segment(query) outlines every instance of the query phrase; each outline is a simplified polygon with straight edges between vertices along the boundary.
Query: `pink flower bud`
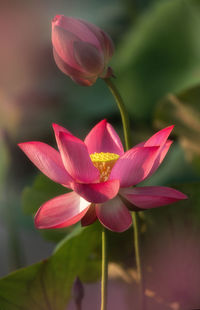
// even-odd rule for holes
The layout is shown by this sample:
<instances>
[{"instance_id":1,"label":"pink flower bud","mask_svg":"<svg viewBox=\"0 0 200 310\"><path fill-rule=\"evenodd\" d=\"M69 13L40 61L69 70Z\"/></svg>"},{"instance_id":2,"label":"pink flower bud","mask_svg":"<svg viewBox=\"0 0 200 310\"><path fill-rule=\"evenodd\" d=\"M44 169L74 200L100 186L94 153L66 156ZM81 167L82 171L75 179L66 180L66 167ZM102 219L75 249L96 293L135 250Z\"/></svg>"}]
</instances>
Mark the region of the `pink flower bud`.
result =
<instances>
[{"instance_id":1,"label":"pink flower bud","mask_svg":"<svg viewBox=\"0 0 200 310\"><path fill-rule=\"evenodd\" d=\"M102 30L94 25L82 20L70 17L66 17L62 15L56 15L52 22L52 39L54 59L55 59L57 65L62 72L69 76L77 83L84 86L90 86L95 83L98 77L105 78L112 75L112 70L106 66L114 51L114 47L111 38Z\"/></svg>"}]
</instances>

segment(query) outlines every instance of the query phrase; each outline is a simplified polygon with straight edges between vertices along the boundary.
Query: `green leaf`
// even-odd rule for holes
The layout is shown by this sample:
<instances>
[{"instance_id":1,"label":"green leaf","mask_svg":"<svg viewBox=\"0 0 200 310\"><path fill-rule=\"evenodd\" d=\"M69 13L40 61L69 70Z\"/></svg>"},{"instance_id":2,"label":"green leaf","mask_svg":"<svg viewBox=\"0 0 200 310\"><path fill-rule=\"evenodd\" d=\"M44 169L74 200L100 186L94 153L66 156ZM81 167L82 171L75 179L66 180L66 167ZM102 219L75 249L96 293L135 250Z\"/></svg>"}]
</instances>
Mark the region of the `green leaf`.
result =
<instances>
[{"instance_id":1,"label":"green leaf","mask_svg":"<svg viewBox=\"0 0 200 310\"><path fill-rule=\"evenodd\" d=\"M24 188L22 195L22 202L23 210L25 214L32 214L36 213L36 212L41 205L43 203L48 200L60 195L64 194L68 192L68 189L67 189L56 183L52 181L48 178L42 174L38 174L38 176L36 177L32 186L28 186Z\"/></svg>"},{"instance_id":2,"label":"green leaf","mask_svg":"<svg viewBox=\"0 0 200 310\"><path fill-rule=\"evenodd\" d=\"M85 228L78 227L72 234L66 237L56 249L52 256L48 259L23 269L19 270L0 280L0 308L3 310L25 310L29 309L34 310L65 310L70 297L71 287L76 276L79 276L81 280L85 282L97 280L100 274L100 259L97 254L97 249L100 253L100 226L98 223Z\"/></svg>"},{"instance_id":3,"label":"green leaf","mask_svg":"<svg viewBox=\"0 0 200 310\"><path fill-rule=\"evenodd\" d=\"M121 45L116 55L112 66L117 77L116 82L128 107L130 112L136 117L151 120L152 113L155 105L158 100L170 92L178 92L182 89L189 87L200 81L200 45L199 41L200 23L200 2L188 0L174 0L158 2L142 15L132 26Z\"/></svg>"},{"instance_id":4,"label":"green leaf","mask_svg":"<svg viewBox=\"0 0 200 310\"><path fill-rule=\"evenodd\" d=\"M176 124L173 132L177 135L182 146L185 151L185 158L192 164L196 171L200 172L200 143L199 145L200 137L200 85L195 87L187 90L176 95L170 94L160 101L157 107L155 115L155 120L154 122L156 126L162 128L170 124Z\"/></svg>"}]
</instances>

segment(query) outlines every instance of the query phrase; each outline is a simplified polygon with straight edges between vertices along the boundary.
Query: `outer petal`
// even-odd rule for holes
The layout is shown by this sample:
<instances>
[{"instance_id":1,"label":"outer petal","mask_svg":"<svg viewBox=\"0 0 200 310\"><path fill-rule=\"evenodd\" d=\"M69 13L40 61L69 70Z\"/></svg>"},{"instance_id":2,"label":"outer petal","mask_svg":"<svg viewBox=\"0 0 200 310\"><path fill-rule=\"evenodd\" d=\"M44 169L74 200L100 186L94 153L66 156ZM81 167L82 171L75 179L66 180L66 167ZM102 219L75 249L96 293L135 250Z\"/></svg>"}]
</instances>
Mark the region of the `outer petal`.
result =
<instances>
[{"instance_id":1,"label":"outer petal","mask_svg":"<svg viewBox=\"0 0 200 310\"><path fill-rule=\"evenodd\" d=\"M161 130L156 133L151 137L144 143L144 146L158 146L162 147L166 142L170 134L174 127L174 125L167 127Z\"/></svg>"},{"instance_id":2,"label":"outer petal","mask_svg":"<svg viewBox=\"0 0 200 310\"><path fill-rule=\"evenodd\" d=\"M146 146L144 147L155 146L159 146L159 148L157 154L157 158L155 158L155 162L152 168L147 177L148 177L154 173L160 165L163 160L165 157L168 151L170 146L171 146L172 142L171 140L167 140L170 134L174 127L174 125L172 125L161 130L156 133L146 141L142 142L135 146L135 147L139 147Z\"/></svg>"},{"instance_id":3,"label":"outer petal","mask_svg":"<svg viewBox=\"0 0 200 310\"><path fill-rule=\"evenodd\" d=\"M164 159L170 147L173 142L172 140L167 140L167 141L159 150L153 165L152 168L149 173L147 177L151 176L158 168Z\"/></svg>"},{"instance_id":4,"label":"outer petal","mask_svg":"<svg viewBox=\"0 0 200 310\"><path fill-rule=\"evenodd\" d=\"M75 191L81 196L88 201L92 202L93 203L102 203L116 196L119 190L119 180L111 180L113 181L109 181L98 183L93 183L89 184L75 183L73 185L73 190Z\"/></svg>"},{"instance_id":5,"label":"outer petal","mask_svg":"<svg viewBox=\"0 0 200 310\"><path fill-rule=\"evenodd\" d=\"M104 69L104 60L103 53L100 52L95 46L90 44L90 43L79 41L75 42L74 43L74 56L76 60L76 61L80 66L82 68L90 75L93 74L93 75L97 75L101 73Z\"/></svg>"},{"instance_id":6,"label":"outer petal","mask_svg":"<svg viewBox=\"0 0 200 310\"><path fill-rule=\"evenodd\" d=\"M96 206L96 213L98 218L102 225L111 230L117 232L122 232L126 230L131 226L132 222L132 218L130 213L120 198L118 196L113 199L103 204L97 205Z\"/></svg>"},{"instance_id":7,"label":"outer petal","mask_svg":"<svg viewBox=\"0 0 200 310\"><path fill-rule=\"evenodd\" d=\"M17 145L22 149L22 150L34 164L34 165L48 177L54 181L58 183L66 185L70 188L70 183L74 181L73 180L64 167L62 160L59 153L55 149L45 143L33 141L31 142L21 143Z\"/></svg>"},{"instance_id":8,"label":"outer petal","mask_svg":"<svg viewBox=\"0 0 200 310\"><path fill-rule=\"evenodd\" d=\"M88 86L92 85L95 81L94 81L94 77L86 77L85 78L84 73L80 72L81 68L76 69L73 67L72 66L72 62L71 65L67 64L58 54L55 49L54 47L53 49L53 53L55 61L59 69L64 73L68 75L79 84L83 86ZM96 80L97 77L95 77L95 80Z\"/></svg>"},{"instance_id":9,"label":"outer petal","mask_svg":"<svg viewBox=\"0 0 200 310\"><path fill-rule=\"evenodd\" d=\"M87 27L86 24L82 20L73 18L71 17L67 17L62 15L58 15L56 16L55 16L52 22L52 33L53 33L55 28L58 27L62 29L71 33L79 39L79 40L87 42L96 46L96 47L100 47L99 41L96 36L90 29L88 26L90 25L92 27L94 26L87 22Z\"/></svg>"},{"instance_id":10,"label":"outer petal","mask_svg":"<svg viewBox=\"0 0 200 310\"><path fill-rule=\"evenodd\" d=\"M36 214L35 219L35 226L40 229L56 228L60 228L69 226L74 224L80 220L85 214L90 207L90 203L85 200L75 193L71 192L57 197L48 201L41 206Z\"/></svg>"},{"instance_id":11,"label":"outer petal","mask_svg":"<svg viewBox=\"0 0 200 310\"><path fill-rule=\"evenodd\" d=\"M60 144L59 135L60 132L64 132L71 135L73 134L65 128L55 123L52 124L52 125L54 132L58 148L60 148Z\"/></svg>"},{"instance_id":12,"label":"outer petal","mask_svg":"<svg viewBox=\"0 0 200 310\"><path fill-rule=\"evenodd\" d=\"M110 36L101 29L94 25L87 22L83 20L80 21L84 24L85 24L96 37L100 43L103 51L104 51L105 55L105 63L113 55L114 51L114 45Z\"/></svg>"},{"instance_id":13,"label":"outer petal","mask_svg":"<svg viewBox=\"0 0 200 310\"><path fill-rule=\"evenodd\" d=\"M74 57L74 43L75 41L79 41L79 38L77 37L72 33L59 26L54 26L52 32L52 42L54 50L57 54L62 60L65 63L74 69L79 70L77 71L82 71L82 69L76 61Z\"/></svg>"},{"instance_id":14,"label":"outer petal","mask_svg":"<svg viewBox=\"0 0 200 310\"><path fill-rule=\"evenodd\" d=\"M79 70L78 70L72 67L62 60L62 59L57 53L55 49L53 47L53 53L55 61L59 69L65 74L70 76L74 81L83 86L90 86L96 82L97 76L86 76L82 73L80 71L80 67Z\"/></svg>"},{"instance_id":15,"label":"outer petal","mask_svg":"<svg viewBox=\"0 0 200 310\"><path fill-rule=\"evenodd\" d=\"M81 220L81 225L83 226L87 226L95 222L97 219L95 207L95 204L91 204L91 205L87 212Z\"/></svg>"},{"instance_id":16,"label":"outer petal","mask_svg":"<svg viewBox=\"0 0 200 310\"><path fill-rule=\"evenodd\" d=\"M137 184L145 179L151 169L154 162L158 147L137 147L139 148L134 147L119 158L112 169L110 176L110 180L117 179L121 180L120 181L120 187L128 187Z\"/></svg>"},{"instance_id":17,"label":"outer petal","mask_svg":"<svg viewBox=\"0 0 200 310\"><path fill-rule=\"evenodd\" d=\"M79 139L72 135L68 134L64 132L59 132L59 148L64 165L69 174L75 179L80 182L87 183L94 182L98 180L99 178L99 172L97 168L95 168L90 158L86 145Z\"/></svg>"},{"instance_id":18,"label":"outer petal","mask_svg":"<svg viewBox=\"0 0 200 310\"><path fill-rule=\"evenodd\" d=\"M98 77L97 75L93 76L87 76L83 77L75 76L71 76L72 80L78 84L82 86L92 86L96 81Z\"/></svg>"},{"instance_id":19,"label":"outer petal","mask_svg":"<svg viewBox=\"0 0 200 310\"><path fill-rule=\"evenodd\" d=\"M104 43L104 47L106 52L105 54L106 62L108 62L108 61L112 56L114 52L114 45L109 35L103 31L101 31L101 33L103 37Z\"/></svg>"},{"instance_id":20,"label":"outer petal","mask_svg":"<svg viewBox=\"0 0 200 310\"><path fill-rule=\"evenodd\" d=\"M124 152L122 144L120 139L113 127L106 121L108 120L103 120L97 124L89 133L86 137L84 142L87 146L88 150L90 154L93 153L98 152L96 153L104 152L115 153L121 155L123 155Z\"/></svg>"},{"instance_id":21,"label":"outer petal","mask_svg":"<svg viewBox=\"0 0 200 310\"><path fill-rule=\"evenodd\" d=\"M121 195L131 203L139 208L143 209L147 209L154 208L170 204L179 200L185 199L189 198L188 197L179 191L172 188L165 187L159 186L151 186L149 187L125 188L120 190L120 195Z\"/></svg>"}]
</instances>

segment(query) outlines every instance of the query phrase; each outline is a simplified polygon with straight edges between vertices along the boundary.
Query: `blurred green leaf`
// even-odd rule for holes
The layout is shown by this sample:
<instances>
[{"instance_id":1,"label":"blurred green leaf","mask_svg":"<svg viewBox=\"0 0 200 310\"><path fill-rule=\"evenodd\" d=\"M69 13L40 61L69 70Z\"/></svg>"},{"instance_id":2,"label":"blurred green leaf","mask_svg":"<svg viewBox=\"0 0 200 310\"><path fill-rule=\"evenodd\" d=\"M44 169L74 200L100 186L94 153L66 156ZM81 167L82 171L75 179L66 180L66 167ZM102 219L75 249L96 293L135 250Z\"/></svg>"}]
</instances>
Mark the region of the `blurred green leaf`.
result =
<instances>
[{"instance_id":1,"label":"blurred green leaf","mask_svg":"<svg viewBox=\"0 0 200 310\"><path fill-rule=\"evenodd\" d=\"M182 146L185 151L185 157L188 161L192 163L196 171L200 172L200 107L200 86L196 86L177 95L170 94L160 101L157 107L155 115L155 125L161 128L170 124L175 124L174 133L177 135Z\"/></svg>"},{"instance_id":2,"label":"blurred green leaf","mask_svg":"<svg viewBox=\"0 0 200 310\"><path fill-rule=\"evenodd\" d=\"M177 202L170 205L150 210L143 212L143 215L149 226L149 231L147 235L152 232L159 231L159 227L167 227L171 230L171 234L173 231L173 227L184 229L185 228L196 231L195 230L199 231L200 225L200 196L199 194L200 182L192 182L194 183L189 183L169 186L179 190L188 196L188 199Z\"/></svg>"},{"instance_id":3,"label":"blurred green leaf","mask_svg":"<svg viewBox=\"0 0 200 310\"><path fill-rule=\"evenodd\" d=\"M5 183L9 166L10 160L9 152L7 146L5 142L5 132L2 130L0 133L0 192L3 188L4 185L5 187Z\"/></svg>"},{"instance_id":4,"label":"blurred green leaf","mask_svg":"<svg viewBox=\"0 0 200 310\"><path fill-rule=\"evenodd\" d=\"M68 192L68 189L67 189L56 183L52 181L48 178L42 174L38 174L32 186L28 186L24 188L22 195L22 201L23 211L27 214L35 214L38 209L41 205L41 204L50 199Z\"/></svg>"},{"instance_id":5,"label":"blurred green leaf","mask_svg":"<svg viewBox=\"0 0 200 310\"><path fill-rule=\"evenodd\" d=\"M155 103L169 92L178 92L182 89L189 87L200 81L200 43L199 39L200 25L200 2L187 0L174 0L158 2L142 15L132 27L119 47L118 52L113 60L113 67L117 77L116 82L126 102L130 112L136 117L151 120L152 113Z\"/></svg>"},{"instance_id":6,"label":"blurred green leaf","mask_svg":"<svg viewBox=\"0 0 200 310\"><path fill-rule=\"evenodd\" d=\"M96 281L100 274L100 260L95 251L100 248L100 225L96 225L92 225L86 228L79 228L65 239L61 243L50 258L41 262L15 272L0 280L0 308L4 310L16 310L20 309L43 310L65 310L70 297L71 287L76 276L79 276L81 280L85 282Z\"/></svg>"}]
</instances>

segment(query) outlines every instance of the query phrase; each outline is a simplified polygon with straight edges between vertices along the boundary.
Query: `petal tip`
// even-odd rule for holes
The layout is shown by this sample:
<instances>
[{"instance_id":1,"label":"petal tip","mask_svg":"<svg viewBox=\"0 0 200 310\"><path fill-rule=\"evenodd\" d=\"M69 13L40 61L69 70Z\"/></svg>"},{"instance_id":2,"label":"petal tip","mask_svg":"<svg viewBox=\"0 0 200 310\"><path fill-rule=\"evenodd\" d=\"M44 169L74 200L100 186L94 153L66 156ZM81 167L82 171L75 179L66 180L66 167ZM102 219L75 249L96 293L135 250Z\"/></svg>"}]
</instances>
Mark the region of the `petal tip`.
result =
<instances>
[{"instance_id":1,"label":"petal tip","mask_svg":"<svg viewBox=\"0 0 200 310\"><path fill-rule=\"evenodd\" d=\"M52 20L52 24L57 23L55 22L59 22L60 19L64 17L64 15L60 14L58 14L54 16Z\"/></svg>"},{"instance_id":2,"label":"petal tip","mask_svg":"<svg viewBox=\"0 0 200 310\"><path fill-rule=\"evenodd\" d=\"M34 141L29 141L27 142L22 142L17 144L20 149L24 151L24 147L25 149L28 145L35 144L38 142ZM40 143L39 141L38 144L39 143Z\"/></svg>"},{"instance_id":3,"label":"petal tip","mask_svg":"<svg viewBox=\"0 0 200 310\"><path fill-rule=\"evenodd\" d=\"M79 139L68 132L58 130L58 135L59 139L63 140L64 139L65 141L66 138L70 138L70 137L74 139L74 140L78 139L77 140Z\"/></svg>"},{"instance_id":4,"label":"petal tip","mask_svg":"<svg viewBox=\"0 0 200 310\"><path fill-rule=\"evenodd\" d=\"M59 125L56 123L52 123L52 127L54 131L59 131L60 125Z\"/></svg>"},{"instance_id":5,"label":"petal tip","mask_svg":"<svg viewBox=\"0 0 200 310\"><path fill-rule=\"evenodd\" d=\"M184 199L188 199L190 198L186 195L182 193L180 194L182 194L182 198L180 199L186 200Z\"/></svg>"},{"instance_id":6,"label":"petal tip","mask_svg":"<svg viewBox=\"0 0 200 310\"><path fill-rule=\"evenodd\" d=\"M173 125L168 126L161 130L165 131L169 132L168 133L169 136L170 134L174 128L175 127L174 123Z\"/></svg>"}]
</instances>

